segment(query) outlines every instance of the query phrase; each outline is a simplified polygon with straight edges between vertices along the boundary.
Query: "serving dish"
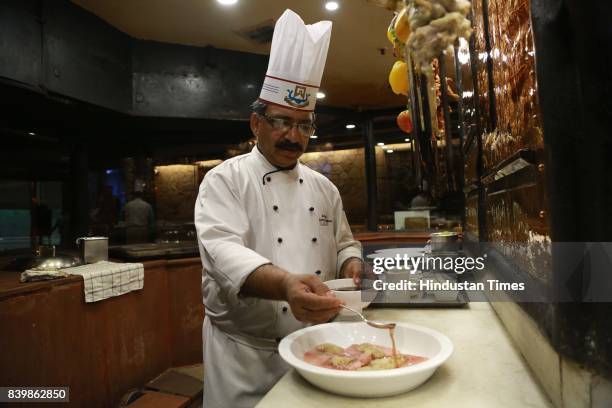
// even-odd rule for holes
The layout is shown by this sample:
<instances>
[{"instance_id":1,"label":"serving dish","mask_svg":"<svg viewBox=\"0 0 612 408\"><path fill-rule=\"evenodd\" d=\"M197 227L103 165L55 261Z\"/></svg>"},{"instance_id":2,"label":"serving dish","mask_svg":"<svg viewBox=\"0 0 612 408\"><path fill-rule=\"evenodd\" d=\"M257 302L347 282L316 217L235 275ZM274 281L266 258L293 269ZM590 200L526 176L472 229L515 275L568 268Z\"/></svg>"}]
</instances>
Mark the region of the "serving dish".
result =
<instances>
[{"instance_id":1,"label":"serving dish","mask_svg":"<svg viewBox=\"0 0 612 408\"><path fill-rule=\"evenodd\" d=\"M395 330L398 353L428 357L428 360L412 366L380 371L347 371L324 368L307 363L303 359L304 353L323 343L332 343L344 348L352 344L369 343L382 346L391 347L391 340L388 331L374 328L360 322L356 323L338 322L312 326L297 331L284 338L279 345L279 352L282 358L295 369L309 382L315 386L332 393L355 397L370 398L394 395L412 390L425 382L453 353L453 345L448 337L432 329L407 323L398 323Z\"/></svg>"}]
</instances>

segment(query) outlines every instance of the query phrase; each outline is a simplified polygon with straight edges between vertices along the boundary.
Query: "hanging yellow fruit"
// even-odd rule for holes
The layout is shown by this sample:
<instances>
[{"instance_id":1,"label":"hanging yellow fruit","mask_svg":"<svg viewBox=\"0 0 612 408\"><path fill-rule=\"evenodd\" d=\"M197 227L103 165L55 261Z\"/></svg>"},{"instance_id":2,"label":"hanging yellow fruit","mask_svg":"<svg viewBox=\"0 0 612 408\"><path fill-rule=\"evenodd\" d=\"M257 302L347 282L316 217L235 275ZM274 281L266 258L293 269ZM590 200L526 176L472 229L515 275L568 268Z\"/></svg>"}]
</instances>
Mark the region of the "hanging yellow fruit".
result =
<instances>
[{"instance_id":1,"label":"hanging yellow fruit","mask_svg":"<svg viewBox=\"0 0 612 408\"><path fill-rule=\"evenodd\" d=\"M402 9L398 15L394 19L393 31L396 39L400 42L404 44L407 42L410 32L410 23L408 18L407 7Z\"/></svg>"},{"instance_id":2,"label":"hanging yellow fruit","mask_svg":"<svg viewBox=\"0 0 612 408\"><path fill-rule=\"evenodd\" d=\"M388 28L387 33L387 37L389 41L392 45L395 45L395 37L394 28L390 25Z\"/></svg>"},{"instance_id":3,"label":"hanging yellow fruit","mask_svg":"<svg viewBox=\"0 0 612 408\"><path fill-rule=\"evenodd\" d=\"M398 41L395 31L395 24L397 17L397 15L395 15L392 20L388 27L387 32L387 37L390 43L394 46L395 46L396 41Z\"/></svg>"},{"instance_id":4,"label":"hanging yellow fruit","mask_svg":"<svg viewBox=\"0 0 612 408\"><path fill-rule=\"evenodd\" d=\"M404 51L405 43L408 37L408 33L409 29L407 28L408 20L405 9L401 13L395 14L387 29L387 37L389 41L393 47L393 55L398 59L404 61ZM399 29L402 37L400 38L398 35L397 29ZM402 19L400 23L400 18Z\"/></svg>"},{"instance_id":5,"label":"hanging yellow fruit","mask_svg":"<svg viewBox=\"0 0 612 408\"><path fill-rule=\"evenodd\" d=\"M409 87L408 79L407 66L405 62L401 61L396 61L391 70L389 77L389 82L394 93L400 95L408 95Z\"/></svg>"}]
</instances>

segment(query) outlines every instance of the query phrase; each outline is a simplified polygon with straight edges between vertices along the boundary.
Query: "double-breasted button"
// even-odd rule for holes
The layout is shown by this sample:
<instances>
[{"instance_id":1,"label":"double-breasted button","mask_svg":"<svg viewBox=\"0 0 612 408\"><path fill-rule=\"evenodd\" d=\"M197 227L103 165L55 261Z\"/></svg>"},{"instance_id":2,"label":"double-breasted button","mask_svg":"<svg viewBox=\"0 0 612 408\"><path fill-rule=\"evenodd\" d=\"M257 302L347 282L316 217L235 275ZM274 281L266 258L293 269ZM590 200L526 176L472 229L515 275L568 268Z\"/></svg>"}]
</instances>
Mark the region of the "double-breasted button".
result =
<instances>
[{"instance_id":1,"label":"double-breasted button","mask_svg":"<svg viewBox=\"0 0 612 408\"><path fill-rule=\"evenodd\" d=\"M278 211L278 206L276 205L274 205L273 208L274 211Z\"/></svg>"},{"instance_id":2,"label":"double-breasted button","mask_svg":"<svg viewBox=\"0 0 612 408\"><path fill-rule=\"evenodd\" d=\"M303 179L300 178L299 181L300 185L301 184L303 183Z\"/></svg>"},{"instance_id":3,"label":"double-breasted button","mask_svg":"<svg viewBox=\"0 0 612 408\"><path fill-rule=\"evenodd\" d=\"M283 241L283 240L280 236L277 240L278 243L282 243Z\"/></svg>"},{"instance_id":4,"label":"double-breasted button","mask_svg":"<svg viewBox=\"0 0 612 408\"><path fill-rule=\"evenodd\" d=\"M272 181L271 180L271 177L267 177L266 180L268 182Z\"/></svg>"},{"instance_id":5,"label":"double-breasted button","mask_svg":"<svg viewBox=\"0 0 612 408\"><path fill-rule=\"evenodd\" d=\"M317 238L315 237L313 237L312 240L313 243L317 242Z\"/></svg>"},{"instance_id":6,"label":"double-breasted button","mask_svg":"<svg viewBox=\"0 0 612 408\"><path fill-rule=\"evenodd\" d=\"M288 309L285 305L282 309L282 312L285 313L289 310Z\"/></svg>"},{"instance_id":7,"label":"double-breasted button","mask_svg":"<svg viewBox=\"0 0 612 408\"><path fill-rule=\"evenodd\" d=\"M309 210L310 212L314 212L314 207L310 207Z\"/></svg>"},{"instance_id":8,"label":"double-breasted button","mask_svg":"<svg viewBox=\"0 0 612 408\"><path fill-rule=\"evenodd\" d=\"M319 271L318 269L315 273L318 275L322 274L321 273L320 269Z\"/></svg>"}]
</instances>

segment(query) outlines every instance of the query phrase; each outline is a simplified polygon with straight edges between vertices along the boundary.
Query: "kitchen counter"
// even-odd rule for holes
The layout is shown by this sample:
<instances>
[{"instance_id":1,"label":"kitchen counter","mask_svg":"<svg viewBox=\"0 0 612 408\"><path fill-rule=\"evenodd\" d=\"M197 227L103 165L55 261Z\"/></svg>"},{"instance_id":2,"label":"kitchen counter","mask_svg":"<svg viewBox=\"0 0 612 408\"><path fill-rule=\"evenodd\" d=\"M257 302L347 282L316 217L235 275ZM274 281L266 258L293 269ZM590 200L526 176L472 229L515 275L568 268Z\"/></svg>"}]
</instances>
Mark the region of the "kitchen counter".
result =
<instances>
[{"instance_id":1,"label":"kitchen counter","mask_svg":"<svg viewBox=\"0 0 612 408\"><path fill-rule=\"evenodd\" d=\"M204 313L200 290L202 265L199 258L144 260L144 288L93 303L85 303L83 277L74 276L48 281L19 283L19 272L0 272L0 326L6 335L0 336L0 367L9 368L0 371L0 384L38 386L60 385L70 387L70 405L91 408L117 406L122 395L131 388L140 387L170 367L200 363L202 358L202 324Z\"/></svg>"},{"instance_id":2,"label":"kitchen counter","mask_svg":"<svg viewBox=\"0 0 612 408\"><path fill-rule=\"evenodd\" d=\"M68 277L42 281L22 283L19 280L22 272L14 271L0 271L0 301L4 299L19 295L20 296L36 292L49 291L56 287L71 284L83 283L83 277L72 275Z\"/></svg>"},{"instance_id":3,"label":"kitchen counter","mask_svg":"<svg viewBox=\"0 0 612 408\"><path fill-rule=\"evenodd\" d=\"M429 239L432 233L427 231L411 232L383 231L377 232L360 232L354 234L354 238L365 244L398 244L402 243L421 244L425 244Z\"/></svg>"},{"instance_id":4,"label":"kitchen counter","mask_svg":"<svg viewBox=\"0 0 612 408\"><path fill-rule=\"evenodd\" d=\"M164 243L143 243L113 246L109 247L109 256L118 259L127 261L138 262L151 259L171 259L195 257L199 257L199 251L197 241L182 241L184 242Z\"/></svg>"},{"instance_id":5,"label":"kitchen counter","mask_svg":"<svg viewBox=\"0 0 612 408\"><path fill-rule=\"evenodd\" d=\"M375 320L386 320L412 323L433 328L447 335L456 347L452 356L426 383L410 392L391 397L372 399L360 399L340 396L328 393L309 384L294 370L290 370L256 406L260 408L284 406L310 408L314 406L358 408L374 407L378 408L407 407L431 408L450 407L456 408L495 407L552 407L551 403L532 375L518 350L514 346L501 323L488 303L471 303L468 307L460 309L382 309L366 310L366 316Z\"/></svg>"},{"instance_id":6,"label":"kitchen counter","mask_svg":"<svg viewBox=\"0 0 612 408\"><path fill-rule=\"evenodd\" d=\"M178 243L144 243L109 247L110 262L153 262L157 260L162 262L193 259L193 263L200 265L194 260L199 258L199 250L196 242L187 241ZM56 287L82 282L83 278L79 276L70 276L58 279L21 283L19 279L22 271L4 270L5 265L16 257L29 255L30 250L0 258L0 300L12 296L44 291L49 291ZM77 252L62 250L62 252L74 256L80 256Z\"/></svg>"}]
</instances>

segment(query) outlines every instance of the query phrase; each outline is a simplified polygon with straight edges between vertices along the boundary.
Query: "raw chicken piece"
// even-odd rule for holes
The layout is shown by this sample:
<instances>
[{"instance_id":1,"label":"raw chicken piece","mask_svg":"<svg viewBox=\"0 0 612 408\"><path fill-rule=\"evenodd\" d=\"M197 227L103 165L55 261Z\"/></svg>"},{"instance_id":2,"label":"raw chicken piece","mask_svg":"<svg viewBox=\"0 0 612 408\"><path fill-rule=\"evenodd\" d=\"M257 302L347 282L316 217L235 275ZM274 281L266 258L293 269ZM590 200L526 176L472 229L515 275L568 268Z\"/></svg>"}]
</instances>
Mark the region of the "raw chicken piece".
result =
<instances>
[{"instance_id":1,"label":"raw chicken piece","mask_svg":"<svg viewBox=\"0 0 612 408\"><path fill-rule=\"evenodd\" d=\"M336 345L329 343L326 343L319 345L315 348L319 351L334 354L342 354L344 350L340 347Z\"/></svg>"},{"instance_id":2,"label":"raw chicken piece","mask_svg":"<svg viewBox=\"0 0 612 408\"><path fill-rule=\"evenodd\" d=\"M351 371L360 370L376 370L396 368L395 361L393 357L391 348L375 345L369 343L355 344L343 349L338 346L328 343L324 343L304 353L304 361L317 366L326 368ZM425 357L397 354L398 364L401 366L407 366L427 360Z\"/></svg>"},{"instance_id":3,"label":"raw chicken piece","mask_svg":"<svg viewBox=\"0 0 612 408\"><path fill-rule=\"evenodd\" d=\"M373 360L370 365L373 370L380 370L396 368L395 358L391 357L384 357L384 358ZM404 360L402 356L397 356L397 366L401 366L403 364Z\"/></svg>"},{"instance_id":4,"label":"raw chicken piece","mask_svg":"<svg viewBox=\"0 0 612 408\"><path fill-rule=\"evenodd\" d=\"M363 366L365 366L371 363L371 362L374 358L373 354L369 352L365 352L358 357L358 360L361 365L360 367Z\"/></svg>"},{"instance_id":5,"label":"raw chicken piece","mask_svg":"<svg viewBox=\"0 0 612 408\"><path fill-rule=\"evenodd\" d=\"M346 356L341 356L337 355L331 358L331 364L334 368L341 369L346 369L348 365L352 363L354 361L352 357Z\"/></svg>"},{"instance_id":6,"label":"raw chicken piece","mask_svg":"<svg viewBox=\"0 0 612 408\"><path fill-rule=\"evenodd\" d=\"M331 354L319 351L315 349L304 353L304 361L311 364L318 366L326 366L332 358Z\"/></svg>"},{"instance_id":7,"label":"raw chicken piece","mask_svg":"<svg viewBox=\"0 0 612 408\"><path fill-rule=\"evenodd\" d=\"M355 344L353 344L344 350L345 355L349 355L356 358L363 353L359 348L359 345Z\"/></svg>"},{"instance_id":8,"label":"raw chicken piece","mask_svg":"<svg viewBox=\"0 0 612 408\"><path fill-rule=\"evenodd\" d=\"M372 345L368 343L364 343L358 346L357 345L357 349L363 353L368 353L375 358L381 358L385 356L385 352L379 347Z\"/></svg>"}]
</instances>

